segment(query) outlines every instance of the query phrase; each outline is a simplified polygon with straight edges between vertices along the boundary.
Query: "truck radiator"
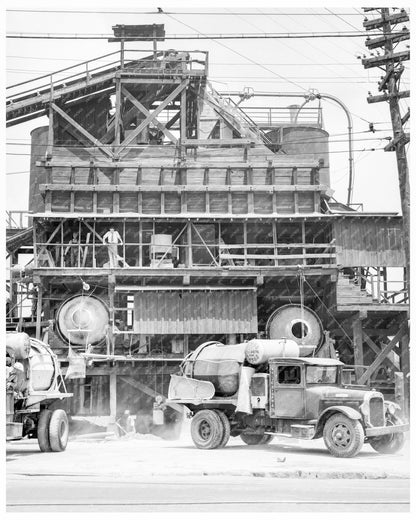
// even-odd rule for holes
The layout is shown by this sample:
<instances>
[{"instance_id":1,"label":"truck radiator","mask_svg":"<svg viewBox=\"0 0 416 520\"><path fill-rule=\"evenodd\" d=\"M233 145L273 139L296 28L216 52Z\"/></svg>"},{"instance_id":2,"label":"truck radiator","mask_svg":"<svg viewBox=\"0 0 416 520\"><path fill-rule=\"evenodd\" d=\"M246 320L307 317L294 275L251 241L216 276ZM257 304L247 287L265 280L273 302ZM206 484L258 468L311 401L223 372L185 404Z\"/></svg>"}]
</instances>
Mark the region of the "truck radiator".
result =
<instances>
[{"instance_id":1,"label":"truck radiator","mask_svg":"<svg viewBox=\"0 0 416 520\"><path fill-rule=\"evenodd\" d=\"M372 397L369 402L369 421L373 427L384 426L385 422L384 415L384 400L380 397Z\"/></svg>"}]
</instances>

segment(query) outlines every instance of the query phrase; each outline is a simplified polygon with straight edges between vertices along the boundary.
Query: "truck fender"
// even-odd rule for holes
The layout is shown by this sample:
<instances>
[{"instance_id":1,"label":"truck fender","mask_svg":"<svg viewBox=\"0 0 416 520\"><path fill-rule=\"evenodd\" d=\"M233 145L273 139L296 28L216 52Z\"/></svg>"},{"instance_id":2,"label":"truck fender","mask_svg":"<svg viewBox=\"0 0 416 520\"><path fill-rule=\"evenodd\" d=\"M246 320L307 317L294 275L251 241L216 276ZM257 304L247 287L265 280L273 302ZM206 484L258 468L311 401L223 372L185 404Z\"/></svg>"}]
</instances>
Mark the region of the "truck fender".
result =
<instances>
[{"instance_id":1,"label":"truck fender","mask_svg":"<svg viewBox=\"0 0 416 520\"><path fill-rule=\"evenodd\" d=\"M323 429L325 421L327 418L335 413L341 413L345 415L349 418L355 420L361 420L362 418L361 414L356 410L348 406L344 406L340 405L341 406L332 406L325 409L321 414L318 419L316 429L316 433L314 437L315 438L322 436Z\"/></svg>"}]
</instances>

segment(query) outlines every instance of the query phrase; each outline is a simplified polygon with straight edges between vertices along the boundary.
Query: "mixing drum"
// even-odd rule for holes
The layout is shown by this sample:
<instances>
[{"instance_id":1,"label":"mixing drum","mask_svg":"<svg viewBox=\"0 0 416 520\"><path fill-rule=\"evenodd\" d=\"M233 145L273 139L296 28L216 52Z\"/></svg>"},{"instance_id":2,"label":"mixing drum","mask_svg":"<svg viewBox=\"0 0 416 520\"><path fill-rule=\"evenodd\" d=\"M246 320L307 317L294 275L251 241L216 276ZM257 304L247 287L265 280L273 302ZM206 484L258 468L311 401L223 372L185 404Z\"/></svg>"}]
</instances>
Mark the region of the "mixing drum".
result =
<instances>
[{"instance_id":1,"label":"mixing drum","mask_svg":"<svg viewBox=\"0 0 416 520\"><path fill-rule=\"evenodd\" d=\"M268 339L279 339L284 338L292 340L301 345L312 345L316 347L320 346L323 338L323 329L321 321L315 312L308 308L293 304L282 306L272 313L268 320L266 327L266 331Z\"/></svg>"},{"instance_id":2,"label":"mixing drum","mask_svg":"<svg viewBox=\"0 0 416 520\"><path fill-rule=\"evenodd\" d=\"M85 345L90 343L93 345L100 343L105 338L109 321L109 312L107 306L99 299L93 296L76 295L65 301L61 306L58 311L56 320L58 331L63 339L72 345Z\"/></svg>"}]
</instances>

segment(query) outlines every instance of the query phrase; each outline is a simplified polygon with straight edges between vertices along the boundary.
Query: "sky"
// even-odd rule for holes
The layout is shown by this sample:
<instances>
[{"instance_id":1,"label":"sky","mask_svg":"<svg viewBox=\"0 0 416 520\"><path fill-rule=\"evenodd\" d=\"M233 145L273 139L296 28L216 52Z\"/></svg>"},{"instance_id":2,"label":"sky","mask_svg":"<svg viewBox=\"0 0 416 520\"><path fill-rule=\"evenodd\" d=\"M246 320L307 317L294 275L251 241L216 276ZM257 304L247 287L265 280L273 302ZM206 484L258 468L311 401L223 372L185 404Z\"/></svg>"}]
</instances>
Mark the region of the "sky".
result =
<instances>
[{"instance_id":1,"label":"sky","mask_svg":"<svg viewBox=\"0 0 416 520\"><path fill-rule=\"evenodd\" d=\"M377 82L382 74L379 69L364 69L358 56L370 56L365 46L365 36L350 38L188 40L168 40L160 44L160 49L209 50L209 78L218 92L240 91L246 87L252 88L255 93L304 93L311 89L334 96L347 106L353 121L354 179L353 203L364 203L364 211L385 212L400 212L400 198L395 154L382 151L392 133L388 103L367 104L368 91L377 96ZM16 0L7 3L6 33L111 34L113 25L163 23L167 35L278 33L363 31L363 10L352 2L346 7L332 1L329 7L312 3L307 7L298 8L295 3L262 2L254 8L243 2L199 3L170 2L94 1L36 1ZM118 50L118 44L100 40L6 39L6 87ZM5 134L6 152L6 207L10 210L27 210L30 160L30 131L47 123L47 118L39 118L7 129ZM331 185L336 200L347 202L348 160L347 117L341 107L332 101L322 100L325 129L330 133L330 153ZM286 106L295 102L302 103L303 99L255 97L249 102L258 106ZM135 42L127 46L143 49L151 48L146 42ZM409 88L409 70L402 77L402 89ZM81 12L28 12L28 10L77 11ZM407 110L409 100L402 100L402 114ZM7 92L18 92L27 86L23 85ZM156 13L159 6L170 14ZM375 132L369 132L369 122L374 124ZM119 11L133 11L129 15ZM316 107L316 102L306 105ZM27 9L21 12L10 10Z\"/></svg>"}]
</instances>

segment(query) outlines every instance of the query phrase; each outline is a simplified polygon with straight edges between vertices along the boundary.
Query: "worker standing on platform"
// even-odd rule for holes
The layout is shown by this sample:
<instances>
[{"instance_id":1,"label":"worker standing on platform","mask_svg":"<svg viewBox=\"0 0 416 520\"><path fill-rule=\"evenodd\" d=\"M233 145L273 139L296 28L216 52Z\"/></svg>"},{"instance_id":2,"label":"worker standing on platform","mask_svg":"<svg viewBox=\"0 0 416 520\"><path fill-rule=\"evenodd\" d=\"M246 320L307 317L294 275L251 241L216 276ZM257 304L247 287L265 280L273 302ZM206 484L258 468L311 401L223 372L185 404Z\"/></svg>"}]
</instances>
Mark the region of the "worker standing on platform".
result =
<instances>
[{"instance_id":1,"label":"worker standing on platform","mask_svg":"<svg viewBox=\"0 0 416 520\"><path fill-rule=\"evenodd\" d=\"M79 243L78 234L77 232L73 232L72 237L69 241L67 246L64 252L64 258L66 258L69 252L69 266L72 267L76 267L78 263L78 249Z\"/></svg>"},{"instance_id":2,"label":"worker standing on platform","mask_svg":"<svg viewBox=\"0 0 416 520\"><path fill-rule=\"evenodd\" d=\"M103 236L103 243L106 244L107 242L110 268L114 268L118 266L118 258L119 260L118 251L118 244L123 244L122 238L117 230L112 226L108 232Z\"/></svg>"}]
</instances>

